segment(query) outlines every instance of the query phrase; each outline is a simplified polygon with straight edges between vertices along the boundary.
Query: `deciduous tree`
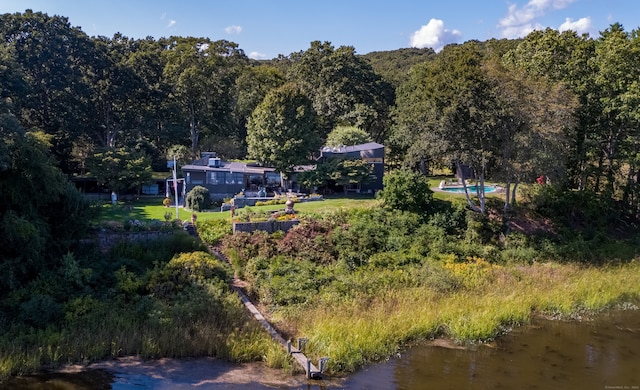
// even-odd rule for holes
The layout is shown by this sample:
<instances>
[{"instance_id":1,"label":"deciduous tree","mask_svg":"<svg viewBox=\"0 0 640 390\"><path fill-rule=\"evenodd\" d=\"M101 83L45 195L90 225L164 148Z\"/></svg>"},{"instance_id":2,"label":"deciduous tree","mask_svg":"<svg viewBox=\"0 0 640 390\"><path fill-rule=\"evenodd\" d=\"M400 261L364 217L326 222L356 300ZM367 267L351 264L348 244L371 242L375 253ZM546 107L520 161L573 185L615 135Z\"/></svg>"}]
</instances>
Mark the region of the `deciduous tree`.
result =
<instances>
[{"instance_id":1,"label":"deciduous tree","mask_svg":"<svg viewBox=\"0 0 640 390\"><path fill-rule=\"evenodd\" d=\"M366 132L354 126L336 126L329 134L325 143L326 146L335 147L342 146L348 146L362 144L372 141L371 136Z\"/></svg>"},{"instance_id":2,"label":"deciduous tree","mask_svg":"<svg viewBox=\"0 0 640 390\"><path fill-rule=\"evenodd\" d=\"M248 123L247 132L247 142L249 155L263 163L274 167L281 173L283 177L289 175L295 165L308 163L313 152L320 150L321 140L317 133L317 116L310 100L300 89L297 85L290 83L268 93L264 100L254 111Z\"/></svg>"},{"instance_id":3,"label":"deciduous tree","mask_svg":"<svg viewBox=\"0 0 640 390\"><path fill-rule=\"evenodd\" d=\"M342 46L336 49L328 42L313 41L309 50L291 55L292 63L288 77L301 85L302 89L312 100L314 108L320 117L323 136L337 125L354 125L368 132L372 138L378 142L386 140L388 124L388 114L394 99L394 88L374 72L370 64L362 58L356 56L354 47Z\"/></svg>"}]
</instances>

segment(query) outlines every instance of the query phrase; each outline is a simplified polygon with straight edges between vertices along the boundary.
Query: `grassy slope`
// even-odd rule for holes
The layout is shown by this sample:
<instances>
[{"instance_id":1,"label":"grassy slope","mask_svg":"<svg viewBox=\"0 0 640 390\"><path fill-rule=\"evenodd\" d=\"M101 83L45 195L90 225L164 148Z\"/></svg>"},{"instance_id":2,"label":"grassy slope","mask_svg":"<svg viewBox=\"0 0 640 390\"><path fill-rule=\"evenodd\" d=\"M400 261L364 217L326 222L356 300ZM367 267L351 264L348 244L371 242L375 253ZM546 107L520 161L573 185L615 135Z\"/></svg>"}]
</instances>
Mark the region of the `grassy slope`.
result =
<instances>
[{"instance_id":1,"label":"grassy slope","mask_svg":"<svg viewBox=\"0 0 640 390\"><path fill-rule=\"evenodd\" d=\"M317 296L312 307L307 306L302 310L283 308L272 313L272 320L284 328L293 330L292 337L309 337L309 353L315 357L331 355L330 370L334 372L352 372L368 362L385 358L409 342L444 336L459 340L484 340L494 338L509 327L527 322L535 313L563 317L574 317L585 311L597 311L625 301L637 303L640 296L640 262L637 260L624 264L599 268L557 264L509 265L475 269L473 263L453 269L468 286L453 293L437 292L427 286L415 288L396 288L372 295L360 295L350 300L332 301L329 297ZM161 206L161 199L113 207L104 206L102 219L162 219L166 211L176 212ZM299 203L295 207L299 213L317 213L344 208L361 207L366 208L378 204L376 200L336 198L319 202ZM230 218L229 212L198 212L198 221ZM443 200L465 197L446 193L436 193L433 197ZM255 207L255 211L281 209L283 205ZM180 209L180 219L188 219L192 213Z\"/></svg>"}]
</instances>

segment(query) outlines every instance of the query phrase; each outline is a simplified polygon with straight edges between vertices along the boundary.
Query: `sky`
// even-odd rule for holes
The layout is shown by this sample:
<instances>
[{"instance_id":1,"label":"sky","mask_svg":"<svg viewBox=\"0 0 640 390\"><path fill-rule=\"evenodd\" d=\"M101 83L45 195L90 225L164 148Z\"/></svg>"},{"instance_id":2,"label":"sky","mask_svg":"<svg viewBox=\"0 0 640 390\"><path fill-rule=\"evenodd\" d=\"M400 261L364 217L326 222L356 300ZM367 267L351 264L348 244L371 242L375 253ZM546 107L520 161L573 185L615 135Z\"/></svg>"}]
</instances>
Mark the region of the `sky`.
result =
<instances>
[{"instance_id":1,"label":"sky","mask_svg":"<svg viewBox=\"0 0 640 390\"><path fill-rule=\"evenodd\" d=\"M11 0L0 0L0 14L22 12L26 10L67 17L72 27L80 27L87 35L112 37L117 32L131 38L182 36L206 37L215 41L223 39L237 43L247 56L256 59L267 59L307 50L312 41L330 42L334 47L353 46L357 54L413 47L422 48L429 47L439 52L444 45L472 40L485 41L492 38L516 38L526 36L530 31L551 28L559 30L572 30L595 37L613 23L621 23L627 32L640 27L640 1L636 0L285 0Z\"/></svg>"}]
</instances>

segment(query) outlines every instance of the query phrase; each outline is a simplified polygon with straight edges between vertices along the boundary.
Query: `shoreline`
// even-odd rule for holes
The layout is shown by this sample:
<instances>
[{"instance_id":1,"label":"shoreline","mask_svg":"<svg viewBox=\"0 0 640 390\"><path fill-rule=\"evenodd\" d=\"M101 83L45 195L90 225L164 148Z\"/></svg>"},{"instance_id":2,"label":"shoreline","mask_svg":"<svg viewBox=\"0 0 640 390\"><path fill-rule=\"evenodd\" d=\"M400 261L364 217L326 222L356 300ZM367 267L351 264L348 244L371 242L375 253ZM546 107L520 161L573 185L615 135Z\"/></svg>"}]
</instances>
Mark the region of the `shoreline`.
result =
<instances>
[{"instance_id":1,"label":"shoreline","mask_svg":"<svg viewBox=\"0 0 640 390\"><path fill-rule=\"evenodd\" d=\"M47 373L54 374L67 374L71 375L96 371L103 371L111 375L110 384L124 383L126 385L156 388L192 388L229 385L236 386L250 386L258 389L283 388L343 388L353 376L366 371L380 362L372 362L351 373L342 376L326 377L322 380L309 380L302 374L293 375L281 369L268 368L264 362L232 363L221 359L205 357L199 358L171 358L145 359L135 355L83 365L68 365ZM497 349L500 338L514 332L506 332L492 341L468 344L457 344L456 340L444 337L408 344L404 350L389 358L402 359L409 350L416 348L438 348L472 352L482 348ZM636 304L586 313L578 318L555 318L539 314L532 314L531 321L516 328L531 327L536 318L546 321L589 322L595 320L594 316L610 311L615 312L619 311L640 310ZM0 382L0 390L6 384Z\"/></svg>"}]
</instances>

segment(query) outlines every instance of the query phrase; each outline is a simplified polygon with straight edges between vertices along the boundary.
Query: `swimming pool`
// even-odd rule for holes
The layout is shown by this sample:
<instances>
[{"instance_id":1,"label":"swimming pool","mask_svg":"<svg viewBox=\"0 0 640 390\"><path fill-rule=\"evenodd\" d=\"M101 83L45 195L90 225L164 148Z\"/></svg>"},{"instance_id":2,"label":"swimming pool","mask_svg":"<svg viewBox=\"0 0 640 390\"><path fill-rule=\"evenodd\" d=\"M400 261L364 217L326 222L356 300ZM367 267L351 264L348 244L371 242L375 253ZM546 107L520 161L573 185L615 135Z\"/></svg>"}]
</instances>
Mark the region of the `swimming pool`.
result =
<instances>
[{"instance_id":1,"label":"swimming pool","mask_svg":"<svg viewBox=\"0 0 640 390\"><path fill-rule=\"evenodd\" d=\"M464 193L464 188L462 187L444 187L439 189L446 192L457 193ZM492 193L497 191L498 187L494 185L485 185L484 188L484 192L487 193ZM477 186L473 185L471 186L467 186L467 190L472 194L476 192L476 187Z\"/></svg>"}]
</instances>

